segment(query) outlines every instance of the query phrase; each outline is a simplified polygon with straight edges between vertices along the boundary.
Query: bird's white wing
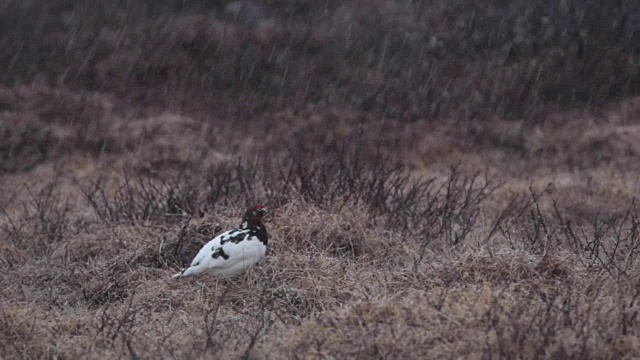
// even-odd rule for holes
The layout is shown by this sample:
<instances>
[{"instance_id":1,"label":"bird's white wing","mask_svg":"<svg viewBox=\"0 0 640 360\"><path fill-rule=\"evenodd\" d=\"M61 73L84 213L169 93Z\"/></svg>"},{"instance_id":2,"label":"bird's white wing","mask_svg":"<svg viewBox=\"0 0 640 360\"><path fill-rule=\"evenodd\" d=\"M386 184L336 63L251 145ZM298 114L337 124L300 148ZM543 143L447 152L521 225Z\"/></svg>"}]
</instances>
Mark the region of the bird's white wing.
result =
<instances>
[{"instance_id":1,"label":"bird's white wing","mask_svg":"<svg viewBox=\"0 0 640 360\"><path fill-rule=\"evenodd\" d=\"M227 257L221 267L215 271L219 275L232 275L242 271L261 260L266 255L266 245L259 240L256 236L249 233L245 233L241 241L233 242L226 242L222 244L222 249Z\"/></svg>"},{"instance_id":2,"label":"bird's white wing","mask_svg":"<svg viewBox=\"0 0 640 360\"><path fill-rule=\"evenodd\" d=\"M172 277L182 277L196 275L214 268L230 266L233 262L228 262L232 253L238 253L235 249L239 243L245 239L249 235L249 230L241 229L232 229L221 234L215 237L202 247L193 259L189 267Z\"/></svg>"}]
</instances>

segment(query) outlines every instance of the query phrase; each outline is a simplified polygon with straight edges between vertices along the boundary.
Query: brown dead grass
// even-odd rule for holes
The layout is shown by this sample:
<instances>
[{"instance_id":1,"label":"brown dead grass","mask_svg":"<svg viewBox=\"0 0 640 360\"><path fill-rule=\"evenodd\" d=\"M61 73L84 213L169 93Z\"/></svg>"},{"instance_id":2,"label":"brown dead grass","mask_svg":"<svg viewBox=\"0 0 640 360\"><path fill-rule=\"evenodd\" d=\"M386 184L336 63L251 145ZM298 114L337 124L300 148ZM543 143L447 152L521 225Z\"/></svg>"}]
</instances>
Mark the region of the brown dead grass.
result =
<instances>
[{"instance_id":1,"label":"brown dead grass","mask_svg":"<svg viewBox=\"0 0 640 360\"><path fill-rule=\"evenodd\" d=\"M446 136L430 147L439 152L446 148L490 163L490 172L506 182L490 196L461 244L452 244L452 236L466 223L459 218L438 233L439 221L427 235L392 226L379 211L373 213L367 202L355 204L344 194L325 204L326 196L306 196L301 187L273 187L264 194L277 201L267 223L273 240L267 259L259 266L231 282L205 278L171 281L170 276L219 230L236 225L243 204L228 202L240 189L235 182L219 203L199 207L191 215L180 211L119 222L98 216L81 191L101 183L109 201L115 201L115 187L132 174L159 186L160 194L194 185L199 195L207 185L193 177L171 183L176 168L199 172L231 170L238 154L257 153L275 166L289 154L278 142L286 144L288 134L310 134L306 139L320 147L357 139L357 121L331 113L297 124L300 118L280 112L265 142L250 141L231 132L235 125L214 126L185 115L134 116L106 111L99 119L110 119L99 136L116 141L121 150L96 153L67 145L80 140L70 124L51 122L63 134L51 146L57 158L46 158L32 168L16 169L3 175L3 233L7 240L0 245L2 300L0 344L7 358L112 357L173 358L212 356L223 358L430 358L446 356L470 358L514 357L535 358L631 358L639 356L636 245L633 224L620 222L637 189L633 168L613 173L628 154L615 135L634 136L627 125L595 124L579 134L558 126L542 128L540 138L553 144L561 155L585 158L584 169L570 171L561 159L518 155L499 143L482 147ZM408 141L391 146L375 139L389 129L373 127L365 142L396 154L396 167L411 169L412 182L425 175L442 184L450 176L444 169L457 159L432 157L423 160ZM532 202L520 216L515 207L500 230L487 238L492 223L515 194L527 198L530 186L540 197L538 215ZM417 141L451 130L416 125L396 134ZM30 113L23 125L46 129L46 115L24 108L11 116ZM607 143L611 157L590 158L592 153L583 150L596 140ZM577 247L562 235L566 219L572 219L583 248ZM307 164L332 153L310 153L308 145L295 150ZM322 116L339 123L329 139L319 131ZM286 181L267 167L255 185ZM145 187L141 182L126 193L136 198ZM33 158L27 150L11 154L16 160ZM556 218L553 201L558 200L562 218ZM527 174L513 174L521 166L531 169ZM479 165L467 162L463 167L471 172ZM597 216L618 225L594 222ZM119 210L136 212L124 202ZM592 225L604 226L600 236ZM219 145L211 138L228 140ZM592 251L596 240L600 254Z\"/></svg>"},{"instance_id":2,"label":"brown dead grass","mask_svg":"<svg viewBox=\"0 0 640 360\"><path fill-rule=\"evenodd\" d=\"M100 1L93 7L73 2L53 2L42 8L30 2L1 4L7 34L0 60L8 70L0 75L0 356L4 359L69 358L109 359L208 358L234 359L299 358L407 359L412 358L632 359L640 357L640 211L637 202L640 146L637 50L632 22L617 30L595 25L593 8L557 6L540 34L536 4L492 2L271 1L229 5L225 2L130 4L128 8ZM266 259L235 279L192 278L175 281L170 278L214 235L237 224L245 204L265 200L272 210L266 219L271 241ZM636 11L612 4L603 15L617 25L617 14ZM581 31L594 46L582 49Z\"/></svg>"},{"instance_id":3,"label":"brown dead grass","mask_svg":"<svg viewBox=\"0 0 640 360\"><path fill-rule=\"evenodd\" d=\"M637 189L633 171L610 173L617 165L603 158L590 160L586 169L570 172L555 164L509 154L510 163L495 162L490 172L507 181L480 208L480 217L462 244L451 246L452 235L464 222L426 236L387 226L382 213L372 213L367 204L352 205L346 197L329 204L306 199L294 188L266 193L278 201L267 222L273 240L266 260L259 266L231 282L205 278L171 281L169 277L220 229L235 226L242 206L236 203L199 208L195 214L174 213L118 223L98 216L80 190L99 184L107 190L126 180L129 173L148 178L166 191L179 185L169 181L173 169L206 169L235 162L236 152L270 154L269 161L286 159L286 150L277 147L278 136L304 133L314 134L323 121L313 120L297 126L293 115L278 114L279 135L273 129L265 143L251 142L223 132L229 141L219 146L210 138L209 125L186 116L168 114L138 118L107 112L101 119L111 119L100 137L115 139L128 151L102 152L99 156L66 146L80 136L67 132L52 145L59 155L55 160L45 159L35 167L7 172L3 177L3 232L7 239L0 247L3 289L0 344L8 358L111 357L174 358L213 356L224 358L296 357L301 358L426 358L449 356L470 358L513 357L538 358L634 358L640 350L637 339L637 265L634 258L636 236L608 228L598 239L591 227L596 215L620 220ZM613 143L608 151L625 156L608 132L597 131L605 125L593 124L593 130L572 136L555 126L547 136L567 145L559 153L590 157L577 143L591 144L594 137ZM540 218L530 206L521 216L510 212L502 230L486 241L493 220L513 195L528 196L529 185L539 194L550 182L554 184L539 201ZM398 155L397 166L412 168L412 180L419 175L435 176L437 185L447 179L446 167L452 160L445 157L424 161L416 154L413 159ZM449 138L433 149L451 148L471 158L478 157L490 163L509 151L499 144L494 147L478 147ZM558 200L565 219L575 219L585 247L577 250L562 235L561 219L554 218L553 198ZM354 126L346 115L329 140L318 134L306 138L320 145L353 139ZM400 143L394 148L379 142L376 146L402 154L412 153L411 142ZM531 166L527 180L510 174L520 166ZM417 123L413 134L397 135L417 138L428 129ZM204 183L186 177L183 183L204 190ZM43 124L44 115L32 115L26 123ZM261 182L283 178L263 172ZM11 155L23 159L30 159L28 151ZM588 248L597 240L601 255ZM192 155L193 150L204 152L197 162ZM375 131L365 140L376 145ZM46 191L54 179L53 192L47 198ZM107 191L107 198L114 202L115 191ZM620 247L619 255L608 257L615 247ZM470 172L478 164L464 163ZM550 228L545 236L540 221ZM109 182L95 183L106 176ZM15 111L16 117L28 110Z\"/></svg>"},{"instance_id":4,"label":"brown dead grass","mask_svg":"<svg viewBox=\"0 0 640 360\"><path fill-rule=\"evenodd\" d=\"M366 209L357 207L325 208L300 200L293 200L273 211L268 224L273 241L266 261L236 279L226 281L204 278L174 281L169 278L179 263L184 263L212 235L211 228L235 226L240 207L220 208L219 212L177 224L152 221L108 225L89 215L87 204L82 205L86 212L60 242L35 248L29 243L13 242L0 248L3 261L2 333L0 342L9 357L75 357L90 354L90 358L131 357L183 357L252 358L279 357L318 358L429 358L452 354L464 358L509 357L616 358L637 356L640 349L635 337L637 304L637 266L628 267L623 275L612 276L603 266L585 264L589 257L558 245L542 257L522 244L523 250L510 249L505 241L480 242L484 232L480 226L465 246L446 247L436 241L416 268L414 261L421 250L421 240L375 224ZM38 224L38 220L24 220L25 228ZM39 237L33 228L26 234Z\"/></svg>"}]
</instances>

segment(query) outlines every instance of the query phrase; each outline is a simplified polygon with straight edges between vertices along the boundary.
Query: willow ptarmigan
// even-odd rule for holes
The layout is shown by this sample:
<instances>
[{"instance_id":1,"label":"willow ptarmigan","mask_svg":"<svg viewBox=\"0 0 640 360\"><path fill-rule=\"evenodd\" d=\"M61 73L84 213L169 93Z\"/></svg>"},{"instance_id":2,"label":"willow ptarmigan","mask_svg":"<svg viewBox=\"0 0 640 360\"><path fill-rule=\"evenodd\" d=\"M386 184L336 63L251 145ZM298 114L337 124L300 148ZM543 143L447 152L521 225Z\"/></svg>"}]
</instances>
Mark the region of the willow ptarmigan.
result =
<instances>
[{"instance_id":1,"label":"willow ptarmigan","mask_svg":"<svg viewBox=\"0 0 640 360\"><path fill-rule=\"evenodd\" d=\"M268 240L268 234L265 226L262 221L263 216L267 213L267 209L261 205L255 205L246 211L239 227L227 231L210 240L195 256L189 267L174 275L174 278L203 274L208 274L223 277L228 277L238 274L259 261L265 256Z\"/></svg>"}]
</instances>

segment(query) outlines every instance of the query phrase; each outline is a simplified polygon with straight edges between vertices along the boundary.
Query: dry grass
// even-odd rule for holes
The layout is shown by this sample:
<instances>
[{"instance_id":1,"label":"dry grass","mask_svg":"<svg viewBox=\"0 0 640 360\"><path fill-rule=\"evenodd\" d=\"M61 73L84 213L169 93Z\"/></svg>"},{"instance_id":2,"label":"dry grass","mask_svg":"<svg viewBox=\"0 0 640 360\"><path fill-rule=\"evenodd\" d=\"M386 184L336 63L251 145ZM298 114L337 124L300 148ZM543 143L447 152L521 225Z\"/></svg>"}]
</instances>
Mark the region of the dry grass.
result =
<instances>
[{"instance_id":1,"label":"dry grass","mask_svg":"<svg viewBox=\"0 0 640 360\"><path fill-rule=\"evenodd\" d=\"M572 223L569 217L578 216L549 201L554 198L550 192L518 192L517 183L498 184L494 178L475 177L460 170L429 180L410 180L399 171L370 161L355 173L353 152L342 153L343 165L332 167L318 159L306 168L290 168L278 162L265 166L233 161L207 170L151 173L142 170L94 169L91 175L66 181L62 175L52 182L38 177L5 197L2 231L6 240L0 248L3 293L1 345L10 358L73 357L89 354L93 357L172 358L212 356L224 358L306 357L391 358L455 356L469 358L515 357L608 358L637 357L638 267L638 211L634 204L622 212ZM173 281L169 276L218 230L236 225L246 197L242 183L262 184L267 198L276 200L268 224L273 241L266 261L240 277L229 281L202 278ZM399 193L394 186L377 186L373 179L404 187ZM252 168L260 181L248 181ZM317 175L310 176L306 169L317 169Z\"/></svg>"},{"instance_id":2,"label":"dry grass","mask_svg":"<svg viewBox=\"0 0 640 360\"><path fill-rule=\"evenodd\" d=\"M98 2L93 7L75 1L53 1L43 8L30 2L2 2L3 41L0 107L0 352L2 359L69 358L220 358L224 359L311 358L631 359L640 357L640 209L637 204L640 145L636 24L620 15L638 16L622 3L600 11L597 0L544 7L519 1L478 3L466 1L385 2L377 1L257 1L240 6L226 3L166 1L150 4ZM175 281L170 276L216 233L238 224L243 207L254 201L266 201L272 210L266 221L271 239L267 257L258 265L235 279L193 278ZM602 12L606 27L593 19Z\"/></svg>"}]
</instances>

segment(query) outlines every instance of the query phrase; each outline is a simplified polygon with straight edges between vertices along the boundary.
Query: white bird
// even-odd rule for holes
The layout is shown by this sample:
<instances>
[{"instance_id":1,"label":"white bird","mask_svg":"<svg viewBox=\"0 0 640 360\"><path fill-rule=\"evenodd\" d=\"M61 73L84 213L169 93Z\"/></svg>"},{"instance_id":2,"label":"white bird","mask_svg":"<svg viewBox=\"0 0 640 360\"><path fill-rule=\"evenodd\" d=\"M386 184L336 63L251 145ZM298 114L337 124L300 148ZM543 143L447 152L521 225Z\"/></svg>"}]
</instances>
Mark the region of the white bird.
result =
<instances>
[{"instance_id":1,"label":"white bird","mask_svg":"<svg viewBox=\"0 0 640 360\"><path fill-rule=\"evenodd\" d=\"M267 212L266 206L256 205L246 210L239 227L227 231L215 237L202 247L194 258L189 267L174 275L173 278L192 276L205 273L222 277L229 277L237 274L245 270L259 261L265 256L268 242L268 234L262 219Z\"/></svg>"}]
</instances>

